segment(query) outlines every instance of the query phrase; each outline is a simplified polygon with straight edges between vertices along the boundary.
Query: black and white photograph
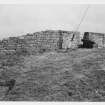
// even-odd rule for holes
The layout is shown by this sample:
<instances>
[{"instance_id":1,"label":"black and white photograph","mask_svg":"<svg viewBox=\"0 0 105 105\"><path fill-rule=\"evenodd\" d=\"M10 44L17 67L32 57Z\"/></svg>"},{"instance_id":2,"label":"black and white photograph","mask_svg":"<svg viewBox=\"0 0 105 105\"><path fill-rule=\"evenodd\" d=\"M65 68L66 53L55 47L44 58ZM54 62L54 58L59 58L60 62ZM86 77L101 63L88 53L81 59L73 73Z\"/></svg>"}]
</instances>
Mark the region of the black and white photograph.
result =
<instances>
[{"instance_id":1,"label":"black and white photograph","mask_svg":"<svg viewBox=\"0 0 105 105\"><path fill-rule=\"evenodd\" d=\"M25 3L16 4L8 3L10 4L0 3L0 102L5 101L3 102L12 101L19 102L23 101L32 102L105 102L105 4L82 4L78 3L70 4L56 3L50 4L52 3L24 4Z\"/></svg>"}]
</instances>

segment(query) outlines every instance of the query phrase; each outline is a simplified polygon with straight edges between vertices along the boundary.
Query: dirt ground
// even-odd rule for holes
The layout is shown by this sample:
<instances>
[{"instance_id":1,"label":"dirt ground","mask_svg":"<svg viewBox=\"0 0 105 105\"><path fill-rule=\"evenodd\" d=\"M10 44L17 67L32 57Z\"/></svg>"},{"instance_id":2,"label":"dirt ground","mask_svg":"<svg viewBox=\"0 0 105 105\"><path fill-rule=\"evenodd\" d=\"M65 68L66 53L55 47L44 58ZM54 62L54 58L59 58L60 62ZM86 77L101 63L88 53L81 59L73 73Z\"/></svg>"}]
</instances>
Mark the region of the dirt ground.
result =
<instances>
[{"instance_id":1,"label":"dirt ground","mask_svg":"<svg viewBox=\"0 0 105 105\"><path fill-rule=\"evenodd\" d=\"M5 93L7 89L6 87L0 87L0 100L3 101L105 101L105 49L76 49L74 50L68 50L68 52L50 52L44 53L41 55L34 55L22 56L17 59L17 57L12 58L2 58L1 63L4 62L5 66L5 70L3 65L0 69L1 75L0 74L0 79L8 79L12 78L16 80L16 84L12 91L7 95L5 97Z\"/></svg>"}]
</instances>

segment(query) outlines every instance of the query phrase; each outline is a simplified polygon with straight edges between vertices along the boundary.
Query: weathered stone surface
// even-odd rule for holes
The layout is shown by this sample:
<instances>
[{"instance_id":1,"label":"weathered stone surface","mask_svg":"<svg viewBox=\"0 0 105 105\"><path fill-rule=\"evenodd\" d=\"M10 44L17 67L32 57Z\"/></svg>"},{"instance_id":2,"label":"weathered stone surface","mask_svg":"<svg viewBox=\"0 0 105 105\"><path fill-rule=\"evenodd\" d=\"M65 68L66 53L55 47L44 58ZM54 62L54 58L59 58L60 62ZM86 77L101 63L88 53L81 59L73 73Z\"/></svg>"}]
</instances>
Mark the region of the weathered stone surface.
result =
<instances>
[{"instance_id":1,"label":"weathered stone surface","mask_svg":"<svg viewBox=\"0 0 105 105\"><path fill-rule=\"evenodd\" d=\"M86 37L88 38L84 37L84 39L88 39L94 42L98 45L98 48L103 47L105 47L105 33L100 33L88 32L89 34L90 35Z\"/></svg>"},{"instance_id":2,"label":"weathered stone surface","mask_svg":"<svg viewBox=\"0 0 105 105\"><path fill-rule=\"evenodd\" d=\"M13 51L11 50L17 51L21 50L20 51L24 49L25 52L25 50L27 51L31 54L33 54L40 51L49 50L55 50L60 48L60 44L58 43L62 42L62 47L63 49L70 48L74 48L76 47L81 43L80 38L80 32L66 31L58 30L54 31L56 30L46 30L48 31L35 32L37 33L29 34L17 37L10 37L6 39L1 40L0 43L0 51L4 50L8 50ZM99 47L104 47L105 45L105 34L101 33L97 33L89 32L89 34L88 39L95 42L98 46ZM74 34L74 38L73 36Z\"/></svg>"},{"instance_id":3,"label":"weathered stone surface","mask_svg":"<svg viewBox=\"0 0 105 105\"><path fill-rule=\"evenodd\" d=\"M66 42L68 38L69 39L71 40L72 36L74 32L70 31L66 31L58 30L57 31L51 30L46 30L48 31L35 32L37 33L29 34L17 37L10 37L7 39L3 39L0 44L0 48L2 51L2 49L6 50L4 49L9 50L20 50L24 48L29 52L32 53L32 52L36 52L42 49L47 49L52 50L59 49L59 46L58 45L61 38L62 40L62 48L66 48L68 46ZM79 32L75 32L75 36L73 42L74 46L77 46L80 40L79 37Z\"/></svg>"}]
</instances>

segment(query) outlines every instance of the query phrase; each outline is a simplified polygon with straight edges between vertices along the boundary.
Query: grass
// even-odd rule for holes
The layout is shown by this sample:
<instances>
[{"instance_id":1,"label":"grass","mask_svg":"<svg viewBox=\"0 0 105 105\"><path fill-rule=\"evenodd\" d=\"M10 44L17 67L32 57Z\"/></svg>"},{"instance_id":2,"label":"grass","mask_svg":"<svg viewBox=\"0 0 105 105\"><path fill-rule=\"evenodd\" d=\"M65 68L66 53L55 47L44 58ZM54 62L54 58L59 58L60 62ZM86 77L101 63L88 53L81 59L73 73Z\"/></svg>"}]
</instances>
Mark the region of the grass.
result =
<instances>
[{"instance_id":1,"label":"grass","mask_svg":"<svg viewBox=\"0 0 105 105\"><path fill-rule=\"evenodd\" d=\"M4 97L4 92L5 94L6 89L5 87L1 89L0 94L1 94L0 99L2 101L6 100L7 101L105 101L105 62L104 64L105 56L105 49L78 49L73 51L69 51L65 53L58 52L50 52L44 53L41 55L35 55L21 56L19 57L14 55L12 58L9 57L1 59L1 65L4 61L4 65L2 65L1 70L1 74L0 78L2 79L6 79L4 77L12 78L16 79L16 84L14 88L10 93L10 94ZM3 69L5 66L6 65L5 71L4 69ZM9 59L9 63L8 65L8 61Z\"/></svg>"}]
</instances>

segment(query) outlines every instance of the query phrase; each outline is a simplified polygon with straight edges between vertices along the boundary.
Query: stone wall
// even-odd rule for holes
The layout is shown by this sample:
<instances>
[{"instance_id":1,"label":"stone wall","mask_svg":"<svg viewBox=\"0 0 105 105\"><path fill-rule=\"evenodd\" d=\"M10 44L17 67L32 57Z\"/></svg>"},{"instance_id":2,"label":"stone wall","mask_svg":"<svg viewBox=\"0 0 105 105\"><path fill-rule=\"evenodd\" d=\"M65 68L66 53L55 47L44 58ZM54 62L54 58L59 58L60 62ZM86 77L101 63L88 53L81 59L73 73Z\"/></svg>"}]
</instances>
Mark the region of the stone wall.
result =
<instances>
[{"instance_id":1,"label":"stone wall","mask_svg":"<svg viewBox=\"0 0 105 105\"><path fill-rule=\"evenodd\" d=\"M48 31L43 31L34 33L32 34L28 34L24 36L19 37L22 38L27 42L27 43L30 47L29 46L29 51L35 52L36 50L36 52L41 49L45 49L54 50L59 49L58 43L59 45L59 38L60 40L62 36L63 41L63 48L65 48L64 46L66 46L65 44L66 40L64 40L68 38L67 37L71 40L72 36L74 32L72 31L64 31L60 30L56 31L50 30L46 30ZM76 36L75 34L74 42L73 40L75 46L77 46L77 45L79 42L80 41L79 36L80 33L79 32L75 32Z\"/></svg>"},{"instance_id":2,"label":"stone wall","mask_svg":"<svg viewBox=\"0 0 105 105\"><path fill-rule=\"evenodd\" d=\"M38 32L31 34L27 35L24 37L25 41L29 44L29 46L35 49L53 49L51 50L57 49L57 42L59 38L59 33L54 31L41 31L43 32Z\"/></svg>"},{"instance_id":3,"label":"stone wall","mask_svg":"<svg viewBox=\"0 0 105 105\"><path fill-rule=\"evenodd\" d=\"M63 33L63 48L71 48L78 47L76 46L80 44L80 32L75 32L71 31L70 33L70 31L68 32ZM74 33L74 38L72 42L71 40L73 36Z\"/></svg>"},{"instance_id":4,"label":"stone wall","mask_svg":"<svg viewBox=\"0 0 105 105\"><path fill-rule=\"evenodd\" d=\"M23 46L27 44L26 43L25 40L20 39L17 37L10 37L7 39L3 39L0 43L0 49L10 50L14 50L19 49L25 47Z\"/></svg>"},{"instance_id":5,"label":"stone wall","mask_svg":"<svg viewBox=\"0 0 105 105\"><path fill-rule=\"evenodd\" d=\"M48 30L46 31L36 32L32 34L23 35L18 37L10 37L6 39L1 40L0 43L0 51L4 51L4 52L8 51L8 50L13 52L16 51L26 51L32 54L39 52L39 51L44 49L45 50L54 50L59 49L59 44L60 40L63 40L62 47L63 49L67 48L68 44L67 42L69 42L71 44L70 48L72 48L76 47L81 43L80 38L80 32L66 31L58 30L54 31L56 30ZM105 47L105 34L101 33L97 33L89 32L89 40L94 41L97 45L98 43L98 47ZM74 33L74 38L72 42L71 41L71 40L73 36Z\"/></svg>"},{"instance_id":6,"label":"stone wall","mask_svg":"<svg viewBox=\"0 0 105 105\"><path fill-rule=\"evenodd\" d=\"M99 33L89 32L89 40L94 41L98 46L98 48L103 47L105 47L105 34L103 33Z\"/></svg>"},{"instance_id":7,"label":"stone wall","mask_svg":"<svg viewBox=\"0 0 105 105\"><path fill-rule=\"evenodd\" d=\"M65 48L64 46L66 46L66 44L65 43L67 38L69 38L71 40L72 37L74 32L72 31L68 31L56 30L58 31L50 30L46 30L48 31L35 32L37 33L29 34L17 37L10 37L7 39L2 40L0 43L0 49L9 50L20 50L24 48L25 49L29 52L31 53L32 52L34 53L40 51L41 49L50 50L54 50L59 49L59 45L58 47L59 41L61 39L63 39L63 44L63 48ZM75 36L73 41L75 46L77 46L80 40L79 37L79 32L75 32Z\"/></svg>"}]
</instances>

